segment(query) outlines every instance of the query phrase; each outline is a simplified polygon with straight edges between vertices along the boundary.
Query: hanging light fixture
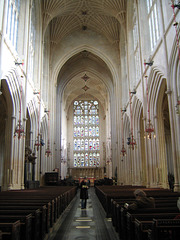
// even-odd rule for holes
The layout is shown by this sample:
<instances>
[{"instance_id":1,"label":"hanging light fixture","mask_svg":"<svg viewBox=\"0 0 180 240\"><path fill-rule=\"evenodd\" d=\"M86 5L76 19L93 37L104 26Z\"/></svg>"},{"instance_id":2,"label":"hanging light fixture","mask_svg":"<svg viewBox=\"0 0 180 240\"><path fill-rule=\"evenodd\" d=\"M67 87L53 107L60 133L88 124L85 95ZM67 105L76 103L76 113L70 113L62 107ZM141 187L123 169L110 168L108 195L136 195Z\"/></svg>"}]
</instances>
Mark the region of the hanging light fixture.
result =
<instances>
[{"instance_id":1,"label":"hanging light fixture","mask_svg":"<svg viewBox=\"0 0 180 240\"><path fill-rule=\"evenodd\" d=\"M21 60L18 56L17 58L14 63L15 63L16 66L24 65L24 60L23 59Z\"/></svg>"},{"instance_id":2,"label":"hanging light fixture","mask_svg":"<svg viewBox=\"0 0 180 240\"><path fill-rule=\"evenodd\" d=\"M136 141L133 135L133 127L132 114L132 110L131 106L132 102L132 96L137 93L136 92L134 89L133 91L129 91L129 97L130 101L129 99L130 109L130 118L131 130L130 135L127 139L128 141L127 143L132 150L134 150L134 149L136 145Z\"/></svg>"},{"instance_id":3,"label":"hanging light fixture","mask_svg":"<svg viewBox=\"0 0 180 240\"><path fill-rule=\"evenodd\" d=\"M49 135L50 131L50 119L49 114L50 116L49 112L50 113L49 111L45 109L45 111L48 115L48 139L47 148L45 152L45 154L48 158L51 154L50 145Z\"/></svg>"},{"instance_id":4,"label":"hanging light fixture","mask_svg":"<svg viewBox=\"0 0 180 240\"><path fill-rule=\"evenodd\" d=\"M48 145L46 151L45 150L45 154L48 158L51 154L50 145L50 141L48 139Z\"/></svg>"},{"instance_id":5,"label":"hanging light fixture","mask_svg":"<svg viewBox=\"0 0 180 240\"><path fill-rule=\"evenodd\" d=\"M180 1L176 4L174 4L174 0L172 0L172 7L174 8L178 7L176 8L180 9Z\"/></svg>"},{"instance_id":6,"label":"hanging light fixture","mask_svg":"<svg viewBox=\"0 0 180 240\"><path fill-rule=\"evenodd\" d=\"M35 95L39 95L38 97L39 103L38 118L38 134L35 142L35 146L37 150L38 151L41 145L40 140L40 133L39 129L40 119L40 103L41 99L40 96L40 91L34 91L33 94Z\"/></svg>"},{"instance_id":7,"label":"hanging light fixture","mask_svg":"<svg viewBox=\"0 0 180 240\"><path fill-rule=\"evenodd\" d=\"M39 140L39 133L35 141L35 144L34 144L37 150L38 151L41 145L40 141Z\"/></svg>"},{"instance_id":8,"label":"hanging light fixture","mask_svg":"<svg viewBox=\"0 0 180 240\"><path fill-rule=\"evenodd\" d=\"M121 114L122 128L122 146L121 153L122 157L126 156L126 150L124 146L124 134L123 121L123 113L126 112L126 109L121 109Z\"/></svg>"},{"instance_id":9,"label":"hanging light fixture","mask_svg":"<svg viewBox=\"0 0 180 240\"><path fill-rule=\"evenodd\" d=\"M18 124L16 126L14 134L14 137L18 136L18 140L19 139L25 135L24 128L22 124L21 117L21 109L22 95L22 81L21 79L20 94L20 102L19 113L19 117Z\"/></svg>"},{"instance_id":10,"label":"hanging light fixture","mask_svg":"<svg viewBox=\"0 0 180 240\"><path fill-rule=\"evenodd\" d=\"M23 128L21 120L18 120L18 124L16 126L15 130L14 137L18 136L18 140L19 139L24 136L24 126Z\"/></svg>"},{"instance_id":11,"label":"hanging light fixture","mask_svg":"<svg viewBox=\"0 0 180 240\"><path fill-rule=\"evenodd\" d=\"M155 138L154 128L151 122L150 117L150 111L149 102L148 89L148 85L147 80L148 76L146 74L146 65L152 66L153 65L153 61L151 60L148 62L144 61L145 73L146 85L146 89L147 105L147 112L148 116L145 128L145 133L144 137L146 138L147 137L148 139L152 139L151 138L153 134L154 138Z\"/></svg>"}]
</instances>

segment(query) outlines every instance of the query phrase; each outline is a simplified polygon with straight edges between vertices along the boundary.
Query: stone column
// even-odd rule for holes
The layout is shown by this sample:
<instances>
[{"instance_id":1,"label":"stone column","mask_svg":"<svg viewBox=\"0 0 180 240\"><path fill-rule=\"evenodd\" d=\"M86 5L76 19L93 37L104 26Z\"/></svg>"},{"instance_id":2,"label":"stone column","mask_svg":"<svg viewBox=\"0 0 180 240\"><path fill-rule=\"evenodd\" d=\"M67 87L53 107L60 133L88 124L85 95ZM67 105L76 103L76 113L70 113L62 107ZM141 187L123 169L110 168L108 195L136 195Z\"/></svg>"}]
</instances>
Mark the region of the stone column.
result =
<instances>
[{"instance_id":1,"label":"stone column","mask_svg":"<svg viewBox=\"0 0 180 240\"><path fill-rule=\"evenodd\" d=\"M171 131L171 138L172 152L172 156L174 168L174 191L180 191L180 185L178 179L178 161L178 156L175 154L178 153L178 149L176 149L175 132L174 120L174 116L173 114L174 112L172 108L172 92L169 88L166 92L168 98L169 108L170 127Z\"/></svg>"}]
</instances>

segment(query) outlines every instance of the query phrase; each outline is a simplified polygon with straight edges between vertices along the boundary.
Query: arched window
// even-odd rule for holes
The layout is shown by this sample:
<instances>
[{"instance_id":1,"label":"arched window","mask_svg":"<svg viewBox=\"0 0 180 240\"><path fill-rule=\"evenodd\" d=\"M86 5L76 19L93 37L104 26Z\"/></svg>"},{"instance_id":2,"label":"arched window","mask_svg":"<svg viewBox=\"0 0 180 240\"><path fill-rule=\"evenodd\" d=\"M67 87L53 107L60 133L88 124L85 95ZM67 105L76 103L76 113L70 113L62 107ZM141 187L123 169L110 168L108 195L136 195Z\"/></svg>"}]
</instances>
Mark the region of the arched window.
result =
<instances>
[{"instance_id":1,"label":"arched window","mask_svg":"<svg viewBox=\"0 0 180 240\"><path fill-rule=\"evenodd\" d=\"M133 31L133 36L134 48L135 64L136 80L136 85L139 82L141 74L141 67L140 60L139 43L138 22L137 16L137 12L136 3L134 3L134 9L133 24L134 22Z\"/></svg>"},{"instance_id":2,"label":"arched window","mask_svg":"<svg viewBox=\"0 0 180 240\"><path fill-rule=\"evenodd\" d=\"M160 36L159 25L158 15L157 6L157 0L146 0L147 2L148 21L149 21L150 38L151 46L151 51L153 50L156 45L158 40Z\"/></svg>"},{"instance_id":3,"label":"arched window","mask_svg":"<svg viewBox=\"0 0 180 240\"><path fill-rule=\"evenodd\" d=\"M74 101L74 107L73 105L74 111L74 163L74 167L96 167L100 165L99 140L99 106L98 101L85 101L81 100L79 101Z\"/></svg>"},{"instance_id":4,"label":"arched window","mask_svg":"<svg viewBox=\"0 0 180 240\"><path fill-rule=\"evenodd\" d=\"M32 1L31 12L31 17L30 28L29 45L29 53L28 57L29 55L28 70L28 78L31 80L33 80L34 66L34 61L35 49L35 45L36 29L35 29L37 22L36 24L36 19L35 4L35 0Z\"/></svg>"},{"instance_id":5,"label":"arched window","mask_svg":"<svg viewBox=\"0 0 180 240\"><path fill-rule=\"evenodd\" d=\"M7 36L11 43L17 51L17 44L18 30L19 20L20 4L20 0L8 0L7 17L6 28L6 32Z\"/></svg>"}]
</instances>

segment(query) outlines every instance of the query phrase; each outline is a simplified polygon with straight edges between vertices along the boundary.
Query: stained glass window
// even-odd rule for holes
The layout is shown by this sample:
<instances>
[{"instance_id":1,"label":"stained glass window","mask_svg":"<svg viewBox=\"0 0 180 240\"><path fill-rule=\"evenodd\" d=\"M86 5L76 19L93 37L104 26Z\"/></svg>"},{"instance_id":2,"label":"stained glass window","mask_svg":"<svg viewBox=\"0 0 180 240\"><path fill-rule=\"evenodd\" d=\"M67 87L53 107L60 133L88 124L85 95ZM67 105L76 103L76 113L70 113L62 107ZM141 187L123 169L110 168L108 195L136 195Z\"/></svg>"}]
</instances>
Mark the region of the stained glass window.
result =
<instances>
[{"instance_id":1,"label":"stained glass window","mask_svg":"<svg viewBox=\"0 0 180 240\"><path fill-rule=\"evenodd\" d=\"M74 111L74 146L74 167L98 167L100 164L100 158L99 135L99 106L98 101L92 101L94 100L86 101L81 100L79 101L74 101L73 109Z\"/></svg>"}]
</instances>

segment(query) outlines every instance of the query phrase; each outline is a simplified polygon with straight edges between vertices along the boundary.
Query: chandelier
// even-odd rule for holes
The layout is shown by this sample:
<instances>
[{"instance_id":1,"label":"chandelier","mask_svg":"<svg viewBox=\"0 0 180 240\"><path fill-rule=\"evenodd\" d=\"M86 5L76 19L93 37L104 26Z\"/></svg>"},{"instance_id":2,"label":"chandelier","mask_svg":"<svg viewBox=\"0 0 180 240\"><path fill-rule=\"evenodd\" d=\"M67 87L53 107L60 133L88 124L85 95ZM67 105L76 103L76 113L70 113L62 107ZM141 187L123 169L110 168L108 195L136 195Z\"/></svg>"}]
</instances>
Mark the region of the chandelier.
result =
<instances>
[{"instance_id":1,"label":"chandelier","mask_svg":"<svg viewBox=\"0 0 180 240\"><path fill-rule=\"evenodd\" d=\"M129 145L129 146L133 151L136 145L136 141L132 133L129 134L131 135L127 138L128 142L127 140L127 145Z\"/></svg>"},{"instance_id":2,"label":"chandelier","mask_svg":"<svg viewBox=\"0 0 180 240\"><path fill-rule=\"evenodd\" d=\"M124 133L123 129L124 131L123 124L123 113L126 112L126 109L122 110L121 108L121 114L122 128L122 146L121 153L122 157L126 156L126 150L124 146Z\"/></svg>"},{"instance_id":3,"label":"chandelier","mask_svg":"<svg viewBox=\"0 0 180 240\"><path fill-rule=\"evenodd\" d=\"M45 150L45 154L48 158L51 154L50 145L49 135L50 131L50 119L49 115L51 115L48 113L51 113L47 110L44 111L48 114L48 142L47 146L48 144L46 151Z\"/></svg>"},{"instance_id":4,"label":"chandelier","mask_svg":"<svg viewBox=\"0 0 180 240\"><path fill-rule=\"evenodd\" d=\"M153 135L155 139L155 135L153 126L150 119L146 120L148 121L145 128L145 137L144 135L145 139L147 137L149 139L151 139L152 135Z\"/></svg>"},{"instance_id":5,"label":"chandelier","mask_svg":"<svg viewBox=\"0 0 180 240\"><path fill-rule=\"evenodd\" d=\"M129 97L130 101L129 99L130 109L130 119L131 129L130 136L126 139L128 140L127 143L132 150L134 150L134 149L136 145L136 141L133 135L133 127L132 112L132 105L131 107L132 103L132 96L137 93L136 92L134 89L133 91L129 91Z\"/></svg>"},{"instance_id":6,"label":"chandelier","mask_svg":"<svg viewBox=\"0 0 180 240\"><path fill-rule=\"evenodd\" d=\"M51 154L50 146L49 139L48 140L48 145L46 150L45 153L45 154L48 158Z\"/></svg>"},{"instance_id":7,"label":"chandelier","mask_svg":"<svg viewBox=\"0 0 180 240\"><path fill-rule=\"evenodd\" d=\"M14 134L14 137L18 136L18 140L19 139L25 135L24 130L24 126L23 128L22 123L20 119L19 118L18 123L16 126Z\"/></svg>"},{"instance_id":8,"label":"chandelier","mask_svg":"<svg viewBox=\"0 0 180 240\"><path fill-rule=\"evenodd\" d=\"M148 86L147 79L148 77L149 76L145 75L145 76L146 82L146 90L147 106L147 112L148 116L145 128L145 131L144 138L151 139L153 134L154 138L155 138L155 134L153 124L151 123L150 116L149 98L148 91ZM146 65L152 66L153 65L153 61L151 59L149 62L145 62L144 60L145 72L145 74L146 74L146 70Z\"/></svg>"},{"instance_id":9,"label":"chandelier","mask_svg":"<svg viewBox=\"0 0 180 240\"><path fill-rule=\"evenodd\" d=\"M39 133L35 142L35 146L37 150L38 151L41 145L40 141L39 140Z\"/></svg>"},{"instance_id":10,"label":"chandelier","mask_svg":"<svg viewBox=\"0 0 180 240\"><path fill-rule=\"evenodd\" d=\"M35 95L39 95L38 98L39 102L37 103L39 103L38 118L38 133L37 138L35 142L35 146L37 150L38 151L41 145L40 141L39 137L40 138L39 128L40 118L40 108L41 104L40 106L41 100L40 95L40 91L34 91L33 94Z\"/></svg>"},{"instance_id":11,"label":"chandelier","mask_svg":"<svg viewBox=\"0 0 180 240\"><path fill-rule=\"evenodd\" d=\"M20 94L20 101L19 114L19 118L18 123L15 128L14 137L18 136L18 140L19 139L25 135L24 127L23 127L21 119L21 106L22 102L21 104L22 100L22 81L21 79Z\"/></svg>"}]
</instances>

